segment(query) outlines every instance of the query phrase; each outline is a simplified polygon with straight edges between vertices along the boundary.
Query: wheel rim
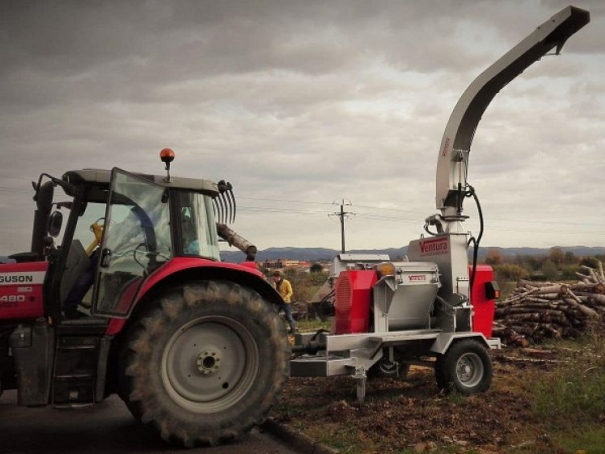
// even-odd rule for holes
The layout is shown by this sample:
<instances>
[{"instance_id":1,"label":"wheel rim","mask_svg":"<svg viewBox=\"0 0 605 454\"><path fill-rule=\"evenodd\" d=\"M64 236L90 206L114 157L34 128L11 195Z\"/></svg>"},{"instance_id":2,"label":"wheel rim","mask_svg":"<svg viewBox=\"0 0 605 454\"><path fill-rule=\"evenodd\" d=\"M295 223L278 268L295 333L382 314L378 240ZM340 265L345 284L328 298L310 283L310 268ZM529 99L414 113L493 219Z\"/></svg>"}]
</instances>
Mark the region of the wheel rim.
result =
<instances>
[{"instance_id":1,"label":"wheel rim","mask_svg":"<svg viewBox=\"0 0 605 454\"><path fill-rule=\"evenodd\" d=\"M459 358L456 364L456 376L461 385L467 388L474 387L480 383L484 374L484 367L483 362L479 356L475 353L466 353Z\"/></svg>"},{"instance_id":2,"label":"wheel rim","mask_svg":"<svg viewBox=\"0 0 605 454\"><path fill-rule=\"evenodd\" d=\"M247 394L254 383L259 371L259 353L257 343L249 330L240 323L228 317L216 316L207 316L198 318L188 323L176 331L168 343L162 358L162 381L171 398L181 406L196 413L212 413L224 410L232 406Z\"/></svg>"}]
</instances>

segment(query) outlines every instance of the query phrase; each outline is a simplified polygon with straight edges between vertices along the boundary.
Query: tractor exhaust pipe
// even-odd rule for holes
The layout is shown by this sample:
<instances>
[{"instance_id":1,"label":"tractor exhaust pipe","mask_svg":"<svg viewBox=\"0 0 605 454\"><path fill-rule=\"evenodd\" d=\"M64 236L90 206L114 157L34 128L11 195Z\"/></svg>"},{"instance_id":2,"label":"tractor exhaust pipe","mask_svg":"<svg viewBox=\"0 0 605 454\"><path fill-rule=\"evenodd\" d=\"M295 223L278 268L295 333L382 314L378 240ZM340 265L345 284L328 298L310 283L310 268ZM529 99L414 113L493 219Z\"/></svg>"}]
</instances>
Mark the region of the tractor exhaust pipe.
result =
<instances>
[{"instance_id":1,"label":"tractor exhaust pipe","mask_svg":"<svg viewBox=\"0 0 605 454\"><path fill-rule=\"evenodd\" d=\"M247 240L239 235L225 224L217 223L216 224L218 236L228 242L229 246L234 246L246 254L246 261L254 261L257 252L257 248L251 243Z\"/></svg>"}]
</instances>

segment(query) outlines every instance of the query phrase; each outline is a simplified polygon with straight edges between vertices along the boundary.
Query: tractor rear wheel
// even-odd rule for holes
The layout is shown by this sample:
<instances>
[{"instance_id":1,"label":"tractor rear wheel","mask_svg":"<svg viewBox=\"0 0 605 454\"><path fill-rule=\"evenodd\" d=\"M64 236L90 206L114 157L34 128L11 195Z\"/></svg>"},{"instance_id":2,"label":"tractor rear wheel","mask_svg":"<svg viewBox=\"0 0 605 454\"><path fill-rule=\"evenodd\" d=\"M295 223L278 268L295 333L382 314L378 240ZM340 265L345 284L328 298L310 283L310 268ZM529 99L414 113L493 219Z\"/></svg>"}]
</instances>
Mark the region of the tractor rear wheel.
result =
<instances>
[{"instance_id":1,"label":"tractor rear wheel","mask_svg":"<svg viewBox=\"0 0 605 454\"><path fill-rule=\"evenodd\" d=\"M452 344L446 353L437 358L435 366L435 375L438 386L446 391L458 391L460 394L467 395L477 394L486 391L490 386L493 373L492 362L486 347L480 342L475 339L464 339Z\"/></svg>"},{"instance_id":2,"label":"tractor rear wheel","mask_svg":"<svg viewBox=\"0 0 605 454\"><path fill-rule=\"evenodd\" d=\"M284 326L271 306L255 292L234 283L223 281L199 281L168 292L151 306L129 330L120 355L120 395L136 418L154 428L165 441L189 447L200 445L215 445L242 435L254 425L262 423L281 392L287 377L289 350Z\"/></svg>"}]
</instances>

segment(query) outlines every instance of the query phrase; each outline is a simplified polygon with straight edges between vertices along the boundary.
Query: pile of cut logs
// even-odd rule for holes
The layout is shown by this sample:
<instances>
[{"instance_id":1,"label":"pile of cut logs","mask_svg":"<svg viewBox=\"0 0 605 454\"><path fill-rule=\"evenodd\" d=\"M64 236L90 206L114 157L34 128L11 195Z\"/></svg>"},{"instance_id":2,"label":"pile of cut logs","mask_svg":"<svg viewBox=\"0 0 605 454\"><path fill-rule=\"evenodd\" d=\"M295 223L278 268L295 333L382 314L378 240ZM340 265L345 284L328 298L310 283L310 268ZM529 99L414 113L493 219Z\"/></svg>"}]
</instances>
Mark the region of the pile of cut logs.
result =
<instances>
[{"instance_id":1,"label":"pile of cut logs","mask_svg":"<svg viewBox=\"0 0 605 454\"><path fill-rule=\"evenodd\" d=\"M586 330L591 324L605 318L605 276L602 263L598 261L598 269L582 266L577 274L580 279L577 283L571 284L519 280L517 288L506 300L497 303L493 333L494 337L500 337L504 344L526 346L531 342L538 343L546 338L559 338L576 337Z\"/></svg>"}]
</instances>

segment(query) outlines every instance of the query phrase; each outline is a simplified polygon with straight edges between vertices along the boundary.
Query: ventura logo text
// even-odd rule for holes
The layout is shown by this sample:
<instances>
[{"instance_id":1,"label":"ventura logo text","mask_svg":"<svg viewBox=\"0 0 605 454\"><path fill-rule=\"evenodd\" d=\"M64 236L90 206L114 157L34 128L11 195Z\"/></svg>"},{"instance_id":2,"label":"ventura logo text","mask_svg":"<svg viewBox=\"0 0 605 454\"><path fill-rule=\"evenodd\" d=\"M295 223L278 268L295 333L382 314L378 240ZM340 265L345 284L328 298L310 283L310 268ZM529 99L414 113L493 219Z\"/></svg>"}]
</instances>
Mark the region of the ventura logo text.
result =
<instances>
[{"instance_id":1,"label":"ventura logo text","mask_svg":"<svg viewBox=\"0 0 605 454\"><path fill-rule=\"evenodd\" d=\"M448 243L446 239L445 240L433 241L429 241L421 242L420 244L421 254L439 254L447 252L448 248Z\"/></svg>"},{"instance_id":2,"label":"ventura logo text","mask_svg":"<svg viewBox=\"0 0 605 454\"><path fill-rule=\"evenodd\" d=\"M409 281L426 281L426 276L424 275L410 275L409 277Z\"/></svg>"}]
</instances>

